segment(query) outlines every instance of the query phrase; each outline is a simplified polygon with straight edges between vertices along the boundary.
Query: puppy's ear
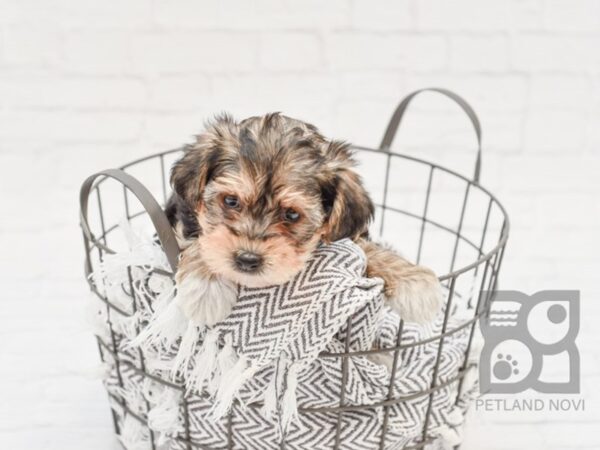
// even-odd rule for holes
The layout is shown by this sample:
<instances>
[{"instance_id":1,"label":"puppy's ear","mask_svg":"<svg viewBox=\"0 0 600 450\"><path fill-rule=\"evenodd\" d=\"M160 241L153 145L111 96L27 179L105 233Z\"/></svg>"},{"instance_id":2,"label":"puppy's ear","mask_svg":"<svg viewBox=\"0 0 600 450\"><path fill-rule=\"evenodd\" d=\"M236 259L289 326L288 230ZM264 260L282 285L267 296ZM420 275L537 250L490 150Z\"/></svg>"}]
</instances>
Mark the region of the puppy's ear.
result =
<instances>
[{"instance_id":1,"label":"puppy's ear","mask_svg":"<svg viewBox=\"0 0 600 450\"><path fill-rule=\"evenodd\" d=\"M324 149L325 167L325 176L321 184L322 199L326 215L323 237L325 241L330 242L345 238L355 239L367 232L368 226L373 217L374 211L374 206L362 183L360 176L353 170L355 163L348 144L338 141L333 141L326 144Z\"/></svg>"},{"instance_id":2,"label":"puppy's ear","mask_svg":"<svg viewBox=\"0 0 600 450\"><path fill-rule=\"evenodd\" d=\"M186 146L184 156L172 166L170 180L173 191L191 207L195 208L201 200L204 189L219 167L226 159L231 149L237 143L237 125L231 117L227 115L218 116L213 122L207 124L205 132L197 136L197 143Z\"/></svg>"}]
</instances>

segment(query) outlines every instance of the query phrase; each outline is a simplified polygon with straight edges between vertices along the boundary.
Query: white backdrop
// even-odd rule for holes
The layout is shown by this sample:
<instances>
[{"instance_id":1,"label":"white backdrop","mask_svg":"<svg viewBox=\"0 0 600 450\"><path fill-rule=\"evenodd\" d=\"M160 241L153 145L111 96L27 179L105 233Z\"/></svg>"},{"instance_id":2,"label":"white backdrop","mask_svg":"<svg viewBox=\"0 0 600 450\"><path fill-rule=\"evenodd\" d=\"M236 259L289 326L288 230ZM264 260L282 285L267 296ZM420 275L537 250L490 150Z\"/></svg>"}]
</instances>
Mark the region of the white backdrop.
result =
<instances>
[{"instance_id":1,"label":"white backdrop","mask_svg":"<svg viewBox=\"0 0 600 450\"><path fill-rule=\"evenodd\" d=\"M238 118L276 110L313 122L328 135L367 145L377 145L396 102L413 89L434 85L453 89L470 101L480 115L484 133L483 184L498 196L511 214L512 231L503 267L501 287L534 292L545 288L582 289L582 326L578 343L582 356L582 395L586 400L586 411L572 414L476 412L471 419L465 449L536 449L599 448L600 335L596 331L600 315L598 277L600 265L600 2L589 0L555 0L455 1L433 0L223 1L111 0L0 0L0 190L4 211L0 216L0 281L4 287L0 307L0 446L12 449L117 449L101 383L84 375L96 362L94 343L81 319L86 290L82 275L82 245L77 223L77 192L86 175L159 150L179 146L201 130L203 121L219 111L229 111ZM431 95L416 100L396 141L396 148L471 174L475 147L471 128L455 107Z\"/></svg>"}]
</instances>

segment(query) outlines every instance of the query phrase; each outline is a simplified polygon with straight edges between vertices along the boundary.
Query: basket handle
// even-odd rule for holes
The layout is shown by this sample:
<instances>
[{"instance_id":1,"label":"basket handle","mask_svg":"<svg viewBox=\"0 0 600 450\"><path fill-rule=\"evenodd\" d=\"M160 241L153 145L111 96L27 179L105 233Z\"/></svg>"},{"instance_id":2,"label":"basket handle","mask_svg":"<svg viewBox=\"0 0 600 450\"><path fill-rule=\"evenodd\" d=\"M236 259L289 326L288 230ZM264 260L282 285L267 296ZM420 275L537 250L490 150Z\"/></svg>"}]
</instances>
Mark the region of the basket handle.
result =
<instances>
[{"instance_id":1,"label":"basket handle","mask_svg":"<svg viewBox=\"0 0 600 450\"><path fill-rule=\"evenodd\" d=\"M106 177L111 178L119 182L130 191L131 191L140 202L152 221L163 249L165 252L169 263L174 273L177 269L180 250L174 233L168 219L160 205L145 186L134 177L122 170L118 169L109 169L97 173L87 178L82 185L80 192L80 221L83 232L87 239L98 244L89 227L88 222L88 203L90 194L97 178L102 177Z\"/></svg>"},{"instance_id":2,"label":"basket handle","mask_svg":"<svg viewBox=\"0 0 600 450\"><path fill-rule=\"evenodd\" d=\"M469 118L476 134L477 140L477 154L473 179L474 183L479 183L481 167L481 127L479 119L471 106L461 97L452 91L442 88L434 88L426 88L415 91L405 97L400 103L394 112L389 122L380 146L380 150L385 151L389 151L404 114L407 108L414 97L423 92L437 92L449 98L459 105Z\"/></svg>"}]
</instances>

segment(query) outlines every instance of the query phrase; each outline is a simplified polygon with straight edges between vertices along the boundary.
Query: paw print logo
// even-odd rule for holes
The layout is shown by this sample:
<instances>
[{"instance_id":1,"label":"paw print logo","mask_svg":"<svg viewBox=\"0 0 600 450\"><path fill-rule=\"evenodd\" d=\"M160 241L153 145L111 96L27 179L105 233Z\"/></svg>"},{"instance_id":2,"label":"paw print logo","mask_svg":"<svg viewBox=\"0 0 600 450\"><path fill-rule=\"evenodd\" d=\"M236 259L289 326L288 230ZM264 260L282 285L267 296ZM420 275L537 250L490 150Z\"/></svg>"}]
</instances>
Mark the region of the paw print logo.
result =
<instances>
[{"instance_id":1,"label":"paw print logo","mask_svg":"<svg viewBox=\"0 0 600 450\"><path fill-rule=\"evenodd\" d=\"M502 380L508 380L511 376L519 374L518 364L517 360L512 358L512 355L509 354L505 356L500 353L497 356L497 360L493 367L493 373L496 378Z\"/></svg>"},{"instance_id":2,"label":"paw print logo","mask_svg":"<svg viewBox=\"0 0 600 450\"><path fill-rule=\"evenodd\" d=\"M530 388L543 393L578 393L580 388L579 371L580 367L578 350L574 342L579 330L579 291L541 291L531 296L515 291L498 291L491 305L488 313L480 317L481 330L484 340L479 369L480 375L480 387L482 393L517 393ZM553 359L560 362L560 372L565 376L559 381L544 381L544 365L551 363ZM481 294L487 296L487 292Z\"/></svg>"}]
</instances>

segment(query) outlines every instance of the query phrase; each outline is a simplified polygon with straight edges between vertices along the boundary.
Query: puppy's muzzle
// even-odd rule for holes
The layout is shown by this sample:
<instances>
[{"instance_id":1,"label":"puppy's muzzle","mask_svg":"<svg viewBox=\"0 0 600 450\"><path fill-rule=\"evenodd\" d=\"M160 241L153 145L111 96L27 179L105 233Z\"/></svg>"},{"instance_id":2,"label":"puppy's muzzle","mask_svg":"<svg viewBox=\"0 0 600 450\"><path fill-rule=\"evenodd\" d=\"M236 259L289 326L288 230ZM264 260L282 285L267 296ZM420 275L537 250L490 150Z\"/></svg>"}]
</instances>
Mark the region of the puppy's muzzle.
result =
<instances>
[{"instance_id":1,"label":"puppy's muzzle","mask_svg":"<svg viewBox=\"0 0 600 450\"><path fill-rule=\"evenodd\" d=\"M251 252L241 252L236 255L234 260L237 270L243 272L250 273L258 271L261 267L263 262L263 258L259 255Z\"/></svg>"}]
</instances>

